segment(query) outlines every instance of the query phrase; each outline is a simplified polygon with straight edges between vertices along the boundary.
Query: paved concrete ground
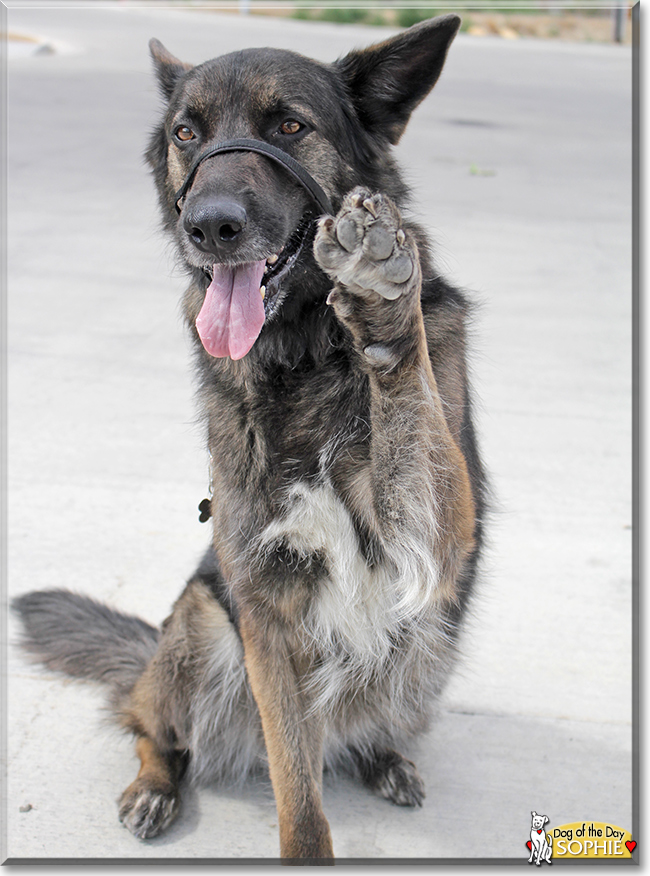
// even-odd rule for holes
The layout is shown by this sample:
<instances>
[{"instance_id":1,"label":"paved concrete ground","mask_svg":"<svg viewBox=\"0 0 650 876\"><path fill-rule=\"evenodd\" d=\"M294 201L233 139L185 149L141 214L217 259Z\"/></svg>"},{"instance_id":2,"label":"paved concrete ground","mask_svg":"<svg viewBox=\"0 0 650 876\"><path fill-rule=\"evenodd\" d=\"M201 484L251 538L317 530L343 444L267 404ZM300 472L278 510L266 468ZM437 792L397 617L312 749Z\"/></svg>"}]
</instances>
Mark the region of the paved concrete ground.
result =
<instances>
[{"instance_id":1,"label":"paved concrete ground","mask_svg":"<svg viewBox=\"0 0 650 876\"><path fill-rule=\"evenodd\" d=\"M436 236L441 267L482 303L476 314L474 367L484 451L498 499L483 582L466 639L466 658L446 694L439 722L413 753L429 788L423 809L413 812L394 808L346 780L326 782L325 803L339 857L524 860L532 809L548 814L551 826L591 818L633 830L631 735L631 491L630 50L620 47L484 40L460 36L436 91L417 112L399 150L417 194L417 211ZM181 58L195 62L238 47L268 44L296 49L326 60L385 35L383 31L183 11L121 7L101 9L9 9L9 29L44 36L57 50L50 54L12 53L9 66L9 590L12 595L35 588L69 586L158 623L162 620L209 537L195 510L206 489L206 458L194 411L188 349L176 305L183 285L158 234L153 191L140 155L159 106L145 48L154 34ZM241 793L209 787L187 797L182 815L166 836L141 844L117 823L115 800L137 769L130 743L103 721L100 692L90 685L66 683L26 666L12 649L9 660L8 821L5 855L12 859L203 859L277 856L276 816L270 786L251 783Z\"/></svg>"}]
</instances>

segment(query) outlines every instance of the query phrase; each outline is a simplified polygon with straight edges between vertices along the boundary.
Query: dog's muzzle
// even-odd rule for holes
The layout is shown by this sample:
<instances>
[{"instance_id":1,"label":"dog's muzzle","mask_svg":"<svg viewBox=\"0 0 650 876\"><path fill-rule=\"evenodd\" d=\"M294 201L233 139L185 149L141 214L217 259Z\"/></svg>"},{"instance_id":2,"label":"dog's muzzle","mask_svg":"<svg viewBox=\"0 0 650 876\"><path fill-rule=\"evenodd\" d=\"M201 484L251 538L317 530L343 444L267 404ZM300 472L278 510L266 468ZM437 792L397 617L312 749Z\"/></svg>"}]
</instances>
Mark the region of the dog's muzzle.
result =
<instances>
[{"instance_id":1,"label":"dog's muzzle","mask_svg":"<svg viewBox=\"0 0 650 876\"><path fill-rule=\"evenodd\" d=\"M250 151L264 155L284 167L304 188L318 207L321 214L333 214L333 207L325 191L302 166L302 165L284 151L263 141L244 138L239 138L222 142L204 151L193 163L180 189L176 192L174 201L176 210L180 216L182 208L179 204L185 197L202 162L220 153L236 151Z\"/></svg>"}]
</instances>

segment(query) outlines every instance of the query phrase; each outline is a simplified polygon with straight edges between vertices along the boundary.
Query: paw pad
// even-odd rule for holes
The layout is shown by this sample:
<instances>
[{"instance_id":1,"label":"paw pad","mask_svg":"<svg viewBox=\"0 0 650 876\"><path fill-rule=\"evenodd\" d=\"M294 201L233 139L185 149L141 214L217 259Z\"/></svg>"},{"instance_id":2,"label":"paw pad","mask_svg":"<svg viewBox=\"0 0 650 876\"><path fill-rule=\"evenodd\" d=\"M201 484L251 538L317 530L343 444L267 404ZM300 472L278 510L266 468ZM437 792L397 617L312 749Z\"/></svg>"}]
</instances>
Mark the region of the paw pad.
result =
<instances>
[{"instance_id":1,"label":"paw pad","mask_svg":"<svg viewBox=\"0 0 650 876\"><path fill-rule=\"evenodd\" d=\"M353 293L364 295L374 291L387 300L395 300L416 286L418 257L415 247L402 227L399 210L389 198L381 194L371 194L367 189L359 188L350 193L345 199L337 216L321 219L314 247L316 257L323 270Z\"/></svg>"}]
</instances>

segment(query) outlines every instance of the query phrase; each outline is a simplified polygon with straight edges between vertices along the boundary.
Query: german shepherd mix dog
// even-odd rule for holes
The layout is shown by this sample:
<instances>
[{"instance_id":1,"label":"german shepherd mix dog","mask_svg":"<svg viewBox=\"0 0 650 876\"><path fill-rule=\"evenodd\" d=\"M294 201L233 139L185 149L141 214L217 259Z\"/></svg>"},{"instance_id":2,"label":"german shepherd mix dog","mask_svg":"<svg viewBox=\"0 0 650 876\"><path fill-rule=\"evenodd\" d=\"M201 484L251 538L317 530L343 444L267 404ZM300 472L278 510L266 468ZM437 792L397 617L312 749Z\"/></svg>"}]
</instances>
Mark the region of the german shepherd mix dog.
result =
<instances>
[{"instance_id":1,"label":"german shepherd mix dog","mask_svg":"<svg viewBox=\"0 0 650 876\"><path fill-rule=\"evenodd\" d=\"M177 60L155 39L149 44L167 109L147 148L165 224L190 280L183 308L194 342L211 460L213 544L160 630L66 591L42 591L16 599L28 650L50 668L108 683L119 722L135 734L142 769L121 797L119 819L139 838L151 838L167 827L179 809L179 783L186 772L192 780L237 779L267 761L278 809L281 858L328 863L334 855L321 797L323 767L347 766L370 788L399 806L421 805L425 787L414 765L398 752L407 739L424 730L454 658L459 630L476 571L484 507L484 482L471 420L465 357L466 300L436 273L423 230L406 217L407 191L391 154L415 108L434 86L461 19L448 14L415 26L384 42L326 65L284 50L254 49L234 52L194 67Z\"/></svg>"}]
</instances>

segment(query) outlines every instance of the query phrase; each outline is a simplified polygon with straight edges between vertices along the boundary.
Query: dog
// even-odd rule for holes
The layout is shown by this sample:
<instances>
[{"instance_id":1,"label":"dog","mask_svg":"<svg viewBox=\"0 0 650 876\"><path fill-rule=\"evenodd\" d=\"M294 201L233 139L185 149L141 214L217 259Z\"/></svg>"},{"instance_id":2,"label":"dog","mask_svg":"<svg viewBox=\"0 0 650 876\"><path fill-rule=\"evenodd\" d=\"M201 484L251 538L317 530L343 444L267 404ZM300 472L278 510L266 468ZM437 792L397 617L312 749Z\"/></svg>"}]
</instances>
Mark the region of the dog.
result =
<instances>
[{"instance_id":1,"label":"dog","mask_svg":"<svg viewBox=\"0 0 650 876\"><path fill-rule=\"evenodd\" d=\"M534 863L539 866L543 860L550 864L552 863L551 857L552 853L552 840L551 836L545 833L544 826L549 820L547 816L543 815L539 815L534 811L531 812L532 822L530 835L531 853L527 863Z\"/></svg>"},{"instance_id":2,"label":"dog","mask_svg":"<svg viewBox=\"0 0 650 876\"><path fill-rule=\"evenodd\" d=\"M420 806L426 793L416 767L398 751L426 728L457 654L459 632L477 573L486 505L486 483L475 436L466 361L466 326L471 304L436 271L425 232L408 214L408 191L392 153L412 112L436 84L461 19L452 14L425 21L386 40L325 65L284 49L245 49L193 66L177 59L156 39L149 46L166 108L145 153L156 183L163 224L189 280L182 307L195 347L199 397L211 460L211 497L200 505L213 524L213 541L161 629L68 591L40 591L17 598L27 652L53 670L106 682L119 724L134 734L142 767L121 798L118 818L138 838L151 838L166 828L178 813L182 781L233 780L267 763L278 809L281 859L301 863L333 861L331 833L322 805L322 769L349 769L366 786L399 806Z\"/></svg>"}]
</instances>

